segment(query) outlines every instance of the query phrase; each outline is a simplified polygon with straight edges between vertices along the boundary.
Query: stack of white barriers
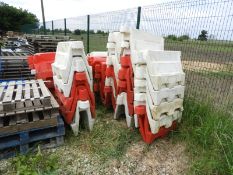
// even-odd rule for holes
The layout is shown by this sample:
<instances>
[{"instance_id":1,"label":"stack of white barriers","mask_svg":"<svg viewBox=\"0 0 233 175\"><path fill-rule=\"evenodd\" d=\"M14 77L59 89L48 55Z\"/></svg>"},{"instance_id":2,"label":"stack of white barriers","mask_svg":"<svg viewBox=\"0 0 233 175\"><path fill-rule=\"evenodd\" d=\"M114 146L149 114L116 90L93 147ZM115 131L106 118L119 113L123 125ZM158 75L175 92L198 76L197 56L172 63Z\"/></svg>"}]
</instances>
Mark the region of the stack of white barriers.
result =
<instances>
[{"instance_id":1,"label":"stack of white barriers","mask_svg":"<svg viewBox=\"0 0 233 175\"><path fill-rule=\"evenodd\" d=\"M111 87L112 91L112 104L115 111L114 118L117 119L124 113L128 127L139 127L141 134L145 142L150 143L156 138L166 135L170 130L174 129L176 125L181 119L183 108L183 104L185 75L182 69L181 58L181 52L177 51L164 51L164 39L146 32L122 27L119 32L113 32L109 33L107 48L107 57L105 52L97 52L96 60L101 56L101 64L103 64L103 57L106 57L106 70L99 71L105 74L105 85L106 89ZM69 42L62 42L58 44L55 61L52 65L55 88L55 93L61 105L61 110L66 120L72 127L77 135L81 115L86 118L89 128L92 129L95 117L95 106L93 90L93 82L96 78L92 76L95 68L89 65L84 50L82 41L71 41ZM89 53L93 63L93 58L96 54ZM76 104L75 109L66 105ZM85 116L83 113L85 110Z\"/></svg>"},{"instance_id":2,"label":"stack of white barriers","mask_svg":"<svg viewBox=\"0 0 233 175\"><path fill-rule=\"evenodd\" d=\"M93 92L93 85L92 68L88 64L84 50L83 41L70 41L68 42L59 42L58 44L54 62L52 65L53 77L55 88L55 95L60 105L60 108L66 122L70 124L76 136L79 130L80 116L81 120L85 120L88 128L90 131L93 127L95 115L94 110L95 106Z\"/></svg>"}]
</instances>

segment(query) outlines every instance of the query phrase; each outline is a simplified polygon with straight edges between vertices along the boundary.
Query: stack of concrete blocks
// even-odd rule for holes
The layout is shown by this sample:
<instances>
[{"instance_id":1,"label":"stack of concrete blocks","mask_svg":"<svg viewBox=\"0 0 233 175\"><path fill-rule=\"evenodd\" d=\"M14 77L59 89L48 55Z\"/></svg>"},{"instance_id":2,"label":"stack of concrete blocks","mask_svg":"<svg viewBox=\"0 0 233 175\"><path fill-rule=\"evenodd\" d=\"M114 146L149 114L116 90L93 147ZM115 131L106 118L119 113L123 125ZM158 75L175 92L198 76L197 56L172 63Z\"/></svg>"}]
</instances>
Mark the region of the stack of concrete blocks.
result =
<instances>
[{"instance_id":1,"label":"stack of concrete blocks","mask_svg":"<svg viewBox=\"0 0 233 175\"><path fill-rule=\"evenodd\" d=\"M93 91L92 86L93 88L92 70L90 66L88 64L84 50L83 42L81 41L71 41L67 42L59 42L57 48L55 59L55 61L52 65L53 76L54 82L55 87L63 94L65 98L69 98L70 96L72 85L74 78L75 73L78 72L85 72L87 79L91 89L91 91ZM80 116L82 111L85 111L87 115L82 116L82 117L86 117L88 128L90 131L93 127L94 122L94 118L91 115L90 109L90 105L89 101L81 101L81 100L77 102L77 105L74 118L72 124L71 122L71 126L76 136L78 134L79 128Z\"/></svg>"}]
</instances>

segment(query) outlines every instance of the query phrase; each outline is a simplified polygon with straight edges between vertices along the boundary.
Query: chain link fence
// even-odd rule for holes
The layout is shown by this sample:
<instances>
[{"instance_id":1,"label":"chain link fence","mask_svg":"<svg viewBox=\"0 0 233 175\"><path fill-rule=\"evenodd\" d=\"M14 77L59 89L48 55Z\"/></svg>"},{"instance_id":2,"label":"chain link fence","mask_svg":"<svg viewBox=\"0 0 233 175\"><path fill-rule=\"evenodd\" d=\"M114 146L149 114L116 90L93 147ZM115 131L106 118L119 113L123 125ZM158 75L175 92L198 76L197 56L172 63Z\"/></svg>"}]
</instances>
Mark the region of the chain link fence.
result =
<instances>
[{"instance_id":1,"label":"chain link fence","mask_svg":"<svg viewBox=\"0 0 233 175\"><path fill-rule=\"evenodd\" d=\"M233 116L233 19L233 0L187 0L185 1L178 1L137 8L84 16L51 21L46 23L46 30L44 31L42 26L29 32L27 29L27 33L36 33L40 34L69 35L73 39L83 41L87 52L96 51L102 51L106 50L107 37L109 32L119 30L120 26L128 26L134 28L139 28L144 31L165 37L165 49L182 51L182 61L184 70L186 74L186 96L194 98L200 102L208 100L217 109L228 111Z\"/></svg>"}]
</instances>

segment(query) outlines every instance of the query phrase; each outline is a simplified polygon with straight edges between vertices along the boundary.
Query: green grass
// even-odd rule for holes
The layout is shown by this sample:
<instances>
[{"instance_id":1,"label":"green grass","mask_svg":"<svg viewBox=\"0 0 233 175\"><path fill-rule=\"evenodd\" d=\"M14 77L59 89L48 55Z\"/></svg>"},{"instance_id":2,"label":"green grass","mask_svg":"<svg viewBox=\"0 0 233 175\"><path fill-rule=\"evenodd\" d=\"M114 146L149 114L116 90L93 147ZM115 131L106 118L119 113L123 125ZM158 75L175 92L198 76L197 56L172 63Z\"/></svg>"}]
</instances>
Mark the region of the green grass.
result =
<instances>
[{"instance_id":1,"label":"green grass","mask_svg":"<svg viewBox=\"0 0 233 175\"><path fill-rule=\"evenodd\" d=\"M208 103L198 103L192 100L186 99L184 105L183 122L179 128L177 137L178 141L186 142L187 147L187 151L189 155L192 162L190 167L189 174L208 175L216 174L220 175L233 174L233 119L228 115L224 112L218 112L211 108Z\"/></svg>"},{"instance_id":2,"label":"green grass","mask_svg":"<svg viewBox=\"0 0 233 175\"><path fill-rule=\"evenodd\" d=\"M232 54L233 50L233 44L232 42L220 41L205 41L191 40L177 41L169 40L165 40L165 45L169 46L173 46L183 48L187 48L195 50L198 49L199 51L210 52L221 52L226 53L231 52Z\"/></svg>"},{"instance_id":3,"label":"green grass","mask_svg":"<svg viewBox=\"0 0 233 175\"><path fill-rule=\"evenodd\" d=\"M224 78L222 79L227 78L231 78L233 77L233 73L232 71L230 72L224 71L220 71L216 72L208 70L199 70L193 71L194 70L190 71L196 74L198 74L205 77L210 77L221 78L219 79Z\"/></svg>"},{"instance_id":4,"label":"green grass","mask_svg":"<svg viewBox=\"0 0 233 175\"><path fill-rule=\"evenodd\" d=\"M220 71L218 72L209 71L205 71L207 75L212 76L219 78L229 78L233 77L233 72Z\"/></svg>"},{"instance_id":5,"label":"green grass","mask_svg":"<svg viewBox=\"0 0 233 175\"><path fill-rule=\"evenodd\" d=\"M138 132L132 129L127 128L125 121L120 122L113 119L113 113L102 106L97 105L97 118L94 126L93 131L89 132L83 129L78 136L79 137L74 137L70 130L69 134L68 132L66 143L69 145L76 145L80 150L84 151L89 154L92 154L99 157L100 160L104 162L110 159L114 158L119 159L125 152L128 147L135 141L140 140L140 136Z\"/></svg>"}]
</instances>

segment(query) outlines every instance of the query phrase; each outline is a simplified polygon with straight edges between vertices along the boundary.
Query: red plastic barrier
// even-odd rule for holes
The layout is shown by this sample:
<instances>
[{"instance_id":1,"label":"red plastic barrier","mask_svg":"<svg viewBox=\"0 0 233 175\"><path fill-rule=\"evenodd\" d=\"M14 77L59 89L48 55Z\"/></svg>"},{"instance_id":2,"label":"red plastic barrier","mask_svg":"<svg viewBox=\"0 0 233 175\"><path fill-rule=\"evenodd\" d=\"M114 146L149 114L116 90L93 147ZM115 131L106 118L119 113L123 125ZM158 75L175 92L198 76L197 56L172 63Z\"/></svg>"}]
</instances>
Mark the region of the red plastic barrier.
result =
<instances>
[{"instance_id":1,"label":"red plastic barrier","mask_svg":"<svg viewBox=\"0 0 233 175\"><path fill-rule=\"evenodd\" d=\"M175 129L176 125L176 122L173 122L172 126L169 128L162 127L160 128L158 133L154 134L150 131L150 127L148 119L146 112L146 106L140 105L141 106L136 106L134 111L134 75L131 60L129 55L125 56L122 56L120 60L121 65L121 69L119 70L118 77L119 78L118 83L118 94L122 92L127 92L127 101L129 113L129 115L134 116L132 115L137 114L138 118L139 130L141 134L144 141L149 144L151 143L157 138L166 136L171 130Z\"/></svg>"},{"instance_id":2,"label":"red plastic barrier","mask_svg":"<svg viewBox=\"0 0 233 175\"><path fill-rule=\"evenodd\" d=\"M50 61L54 62L55 56L56 53L54 52L47 52L45 53L38 53L34 55L33 59L33 63L34 65L46 62L52 62Z\"/></svg>"},{"instance_id":3,"label":"red plastic barrier","mask_svg":"<svg viewBox=\"0 0 233 175\"><path fill-rule=\"evenodd\" d=\"M35 69L36 73L35 77L37 78L35 79L43 79L45 82L46 80L45 85L50 89L54 89L53 76L51 64L54 62L55 58L55 52L48 52L46 53L38 53L32 56L29 56L28 58L28 62L30 69Z\"/></svg>"},{"instance_id":4,"label":"red plastic barrier","mask_svg":"<svg viewBox=\"0 0 233 175\"><path fill-rule=\"evenodd\" d=\"M33 59L34 55L30 55L32 56L28 56L27 59L28 65L30 69L34 69Z\"/></svg>"},{"instance_id":5,"label":"red plastic barrier","mask_svg":"<svg viewBox=\"0 0 233 175\"><path fill-rule=\"evenodd\" d=\"M88 58L88 62L91 67L92 65L93 79L94 82L93 85L94 92L99 93L103 104L107 107L110 107L111 105L115 106L115 99L113 100L114 102L112 103L112 91L111 87L106 87L105 84L105 80L108 73L107 68L106 61L106 57L90 56Z\"/></svg>"},{"instance_id":6,"label":"red plastic barrier","mask_svg":"<svg viewBox=\"0 0 233 175\"><path fill-rule=\"evenodd\" d=\"M137 115L138 116L139 130L143 139L147 144L151 144L154 140L160 137L165 137L170 131L175 129L177 124L176 125L176 121L173 122L172 126L168 128L162 127L160 128L158 133L157 134L153 134L150 130L150 127L148 119L146 112L146 107L142 105L140 106L136 106L135 108L135 112Z\"/></svg>"},{"instance_id":7,"label":"red plastic barrier","mask_svg":"<svg viewBox=\"0 0 233 175\"><path fill-rule=\"evenodd\" d=\"M112 65L106 68L106 78L112 78L113 80L114 85L115 89L114 89L110 86L105 86L104 91L106 95L106 99L108 99L112 105L113 109L115 109L116 105L116 96L115 98L114 93L117 97L117 81L115 75L113 66Z\"/></svg>"},{"instance_id":8,"label":"red plastic barrier","mask_svg":"<svg viewBox=\"0 0 233 175\"><path fill-rule=\"evenodd\" d=\"M118 73L118 80L117 93L119 94L123 92L126 92L127 94L127 101L129 113L129 115L133 116L134 114L134 79L134 75L131 60L129 55L125 55L127 56L122 56L120 60L121 67Z\"/></svg>"},{"instance_id":9,"label":"red plastic barrier","mask_svg":"<svg viewBox=\"0 0 233 175\"><path fill-rule=\"evenodd\" d=\"M89 83L88 82L86 75L87 74L83 72L81 73L75 73L73 80L72 86L71 88L70 97L65 97L62 92L60 92L55 86L55 96L60 106L60 110L65 119L66 123L71 124L73 120L75 114L77 103L79 100L84 101L89 100L90 104L90 109L93 117L94 116L95 118L95 103L94 94L91 92Z\"/></svg>"}]
</instances>

